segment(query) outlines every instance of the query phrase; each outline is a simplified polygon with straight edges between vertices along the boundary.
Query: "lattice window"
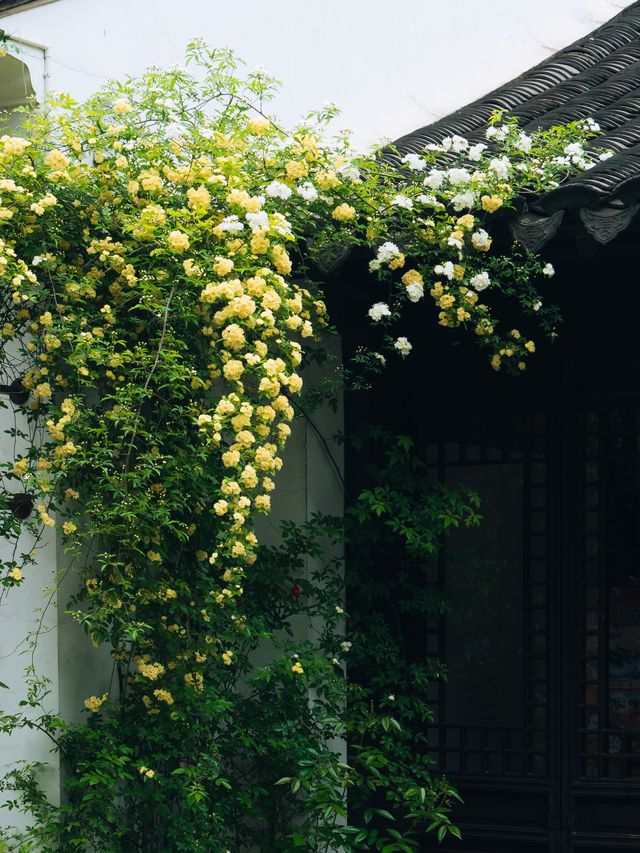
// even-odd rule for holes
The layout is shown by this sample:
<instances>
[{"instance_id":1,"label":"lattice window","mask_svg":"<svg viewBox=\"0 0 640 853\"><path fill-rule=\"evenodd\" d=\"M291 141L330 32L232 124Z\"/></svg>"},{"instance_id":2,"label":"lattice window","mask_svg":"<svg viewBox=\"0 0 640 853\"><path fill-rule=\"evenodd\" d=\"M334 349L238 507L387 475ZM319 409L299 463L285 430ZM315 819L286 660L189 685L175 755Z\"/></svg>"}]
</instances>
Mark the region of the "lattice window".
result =
<instances>
[{"instance_id":1,"label":"lattice window","mask_svg":"<svg viewBox=\"0 0 640 853\"><path fill-rule=\"evenodd\" d=\"M591 411L583 416L583 440L580 448L582 477L579 561L580 651L578 777L591 780L615 781L640 779L640 428L640 412L633 407L604 412Z\"/></svg>"},{"instance_id":2,"label":"lattice window","mask_svg":"<svg viewBox=\"0 0 640 853\"><path fill-rule=\"evenodd\" d=\"M442 770L448 773L491 776L544 777L547 772L547 716L548 642L547 638L548 506L547 420L542 412L533 417L503 413L496 419L487 417L465 427L468 440L429 443L423 449L435 479L475 486L483 499L483 522L478 532L453 537L453 547L469 545L487 553L487 562L497 570L493 588L471 600L468 612L455 612L443 622L431 621L426 627L428 655L439 656L449 665L449 683L434 686L432 701L435 717L429 732L430 744ZM457 569L451 557L443 559L439 576L433 579L455 595L457 585L466 583L464 571L456 581Z\"/></svg>"}]
</instances>

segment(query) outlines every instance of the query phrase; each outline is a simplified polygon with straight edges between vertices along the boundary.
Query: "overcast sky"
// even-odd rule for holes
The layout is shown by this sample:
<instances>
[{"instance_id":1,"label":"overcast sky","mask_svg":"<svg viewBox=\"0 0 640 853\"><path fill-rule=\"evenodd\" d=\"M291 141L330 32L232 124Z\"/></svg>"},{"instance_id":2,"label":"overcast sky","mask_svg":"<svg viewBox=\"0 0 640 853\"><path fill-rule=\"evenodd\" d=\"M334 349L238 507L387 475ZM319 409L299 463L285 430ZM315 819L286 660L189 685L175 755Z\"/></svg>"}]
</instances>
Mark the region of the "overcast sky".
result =
<instances>
[{"instance_id":1,"label":"overcast sky","mask_svg":"<svg viewBox=\"0 0 640 853\"><path fill-rule=\"evenodd\" d=\"M188 38L199 34L212 45L233 47L251 66L262 64L283 81L284 89L275 109L288 123L327 99L338 102L343 110L342 126L353 128L358 144L366 144L386 136L394 138L424 125L495 88L600 25L631 3L620 0L399 0L270 0L91 0L58 0L52 3L3 18L0 22L7 32L45 44L49 49L50 85L83 98L109 77L140 73L147 65L179 62Z\"/></svg>"}]
</instances>

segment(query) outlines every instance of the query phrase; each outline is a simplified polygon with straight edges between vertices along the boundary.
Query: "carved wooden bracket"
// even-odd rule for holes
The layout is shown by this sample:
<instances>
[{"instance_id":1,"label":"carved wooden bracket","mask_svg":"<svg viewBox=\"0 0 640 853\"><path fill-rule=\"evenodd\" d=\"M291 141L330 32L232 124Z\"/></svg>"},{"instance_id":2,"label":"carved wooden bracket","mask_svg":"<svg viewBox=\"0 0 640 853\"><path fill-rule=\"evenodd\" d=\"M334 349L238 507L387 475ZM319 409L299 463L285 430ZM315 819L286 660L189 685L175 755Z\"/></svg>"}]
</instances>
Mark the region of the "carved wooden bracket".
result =
<instances>
[{"instance_id":1,"label":"carved wooden bracket","mask_svg":"<svg viewBox=\"0 0 640 853\"><path fill-rule=\"evenodd\" d=\"M623 208L604 207L597 209L580 208L580 217L588 233L600 244L605 244L611 241L620 233L627 228L638 211L640 204L636 204Z\"/></svg>"},{"instance_id":2,"label":"carved wooden bracket","mask_svg":"<svg viewBox=\"0 0 640 853\"><path fill-rule=\"evenodd\" d=\"M515 219L510 225L513 237L526 248L532 251L537 251L545 245L556 233L564 217L564 210L559 210L548 216L528 212Z\"/></svg>"}]
</instances>

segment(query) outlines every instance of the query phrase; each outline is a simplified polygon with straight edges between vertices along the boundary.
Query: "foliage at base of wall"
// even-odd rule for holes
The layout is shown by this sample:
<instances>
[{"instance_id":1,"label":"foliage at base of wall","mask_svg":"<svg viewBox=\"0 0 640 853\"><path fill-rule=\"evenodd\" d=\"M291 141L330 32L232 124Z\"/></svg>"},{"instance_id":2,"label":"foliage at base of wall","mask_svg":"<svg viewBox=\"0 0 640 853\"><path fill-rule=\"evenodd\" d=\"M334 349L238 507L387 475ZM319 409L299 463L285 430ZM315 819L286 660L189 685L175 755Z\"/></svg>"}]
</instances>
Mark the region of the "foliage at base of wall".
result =
<instances>
[{"instance_id":1,"label":"foliage at base of wall","mask_svg":"<svg viewBox=\"0 0 640 853\"><path fill-rule=\"evenodd\" d=\"M94 849L116 853L139 851L243 850L288 851L294 848L317 851L383 849L389 852L421 850L426 829L458 835L449 815L459 796L447 781L434 773L423 726L432 719L426 698L430 681L443 675L438 660L414 661L410 646L384 614L382 586L372 578L372 566L380 561L380 544L395 557L394 603L399 615L422 619L439 614L445 604L437 588L415 607L415 577L425 579L448 528L478 524L477 497L467 491L428 486L408 440L377 439L370 484L343 519L318 516L304 525L283 524L281 546L260 548L237 612L246 623L245 641L235 650L236 664L226 680L216 685L216 694L184 724L161 729L145 709L123 708L112 714L92 715L85 725L69 726L45 714L46 697L32 696L34 719L58 741L65 762L67 802L60 808L51 808L37 786L37 767L29 766L10 773L3 786L13 790L15 807L27 808L38 818L31 842L49 849ZM345 590L354 610L346 613L344 568L340 548L344 544L358 553ZM255 657L269 643L270 662L257 666ZM307 640L295 640L296 625L306 625ZM379 537L369 535L376 521L387 534ZM349 741L348 759L341 754L340 739ZM411 585L403 573L411 565ZM345 641L345 619L351 640Z\"/></svg>"}]
</instances>

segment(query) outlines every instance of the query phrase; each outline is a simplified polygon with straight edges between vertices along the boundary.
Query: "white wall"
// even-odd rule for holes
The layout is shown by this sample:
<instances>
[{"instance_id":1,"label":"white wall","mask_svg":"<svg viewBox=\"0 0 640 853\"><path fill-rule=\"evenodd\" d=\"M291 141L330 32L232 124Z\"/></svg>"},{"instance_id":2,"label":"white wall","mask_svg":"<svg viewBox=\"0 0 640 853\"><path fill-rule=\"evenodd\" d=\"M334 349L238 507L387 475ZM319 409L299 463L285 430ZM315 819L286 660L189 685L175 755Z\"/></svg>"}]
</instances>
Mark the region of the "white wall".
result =
<instances>
[{"instance_id":1,"label":"white wall","mask_svg":"<svg viewBox=\"0 0 640 853\"><path fill-rule=\"evenodd\" d=\"M7 32L49 46L49 85L83 99L109 77L137 74L151 64L165 65L181 61L184 46L191 36L202 36L213 46L232 46L250 65L263 64L286 84L276 108L282 119L291 121L328 99L343 106L343 126L355 129L358 145L386 137L396 138L426 124L494 88L598 26L631 3L627 0L409 0L305 0L90 0L58 0L52 3L2 17L0 24Z\"/></svg>"},{"instance_id":2,"label":"white wall","mask_svg":"<svg viewBox=\"0 0 640 853\"><path fill-rule=\"evenodd\" d=\"M18 704L25 698L25 671L32 666L39 677L50 681L50 691L44 702L47 711L56 712L59 708L58 685L58 622L56 536L49 528L45 528L37 541L27 530L22 533L15 548L15 554L35 552L35 565L24 567L24 581L20 587L7 590L0 596L0 679L8 688L0 690L0 713L9 715L25 712ZM40 780L53 801L57 798L59 771L57 755L51 755L52 744L47 735L36 730L16 729L11 736L0 736L0 777L20 762L42 762L49 766L40 776ZM15 410L4 394L2 400L6 407L0 410L0 460L12 462L25 454L27 446L23 440L14 438L4 432L14 427L28 434L30 428L24 417ZM19 814L0 812L0 826L25 824ZM2 541L0 545L0 559L12 560L15 544ZM25 491L21 483L3 481L2 487L18 493ZM28 715L33 718L39 716L36 711ZM13 798L3 795L2 800Z\"/></svg>"}]
</instances>

